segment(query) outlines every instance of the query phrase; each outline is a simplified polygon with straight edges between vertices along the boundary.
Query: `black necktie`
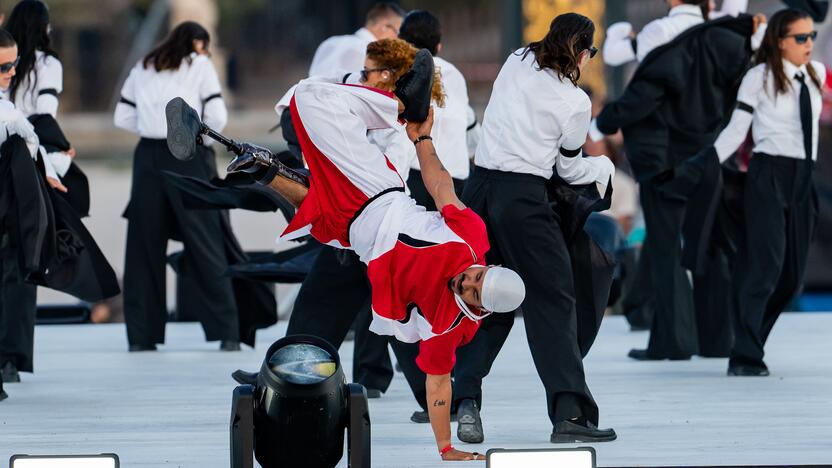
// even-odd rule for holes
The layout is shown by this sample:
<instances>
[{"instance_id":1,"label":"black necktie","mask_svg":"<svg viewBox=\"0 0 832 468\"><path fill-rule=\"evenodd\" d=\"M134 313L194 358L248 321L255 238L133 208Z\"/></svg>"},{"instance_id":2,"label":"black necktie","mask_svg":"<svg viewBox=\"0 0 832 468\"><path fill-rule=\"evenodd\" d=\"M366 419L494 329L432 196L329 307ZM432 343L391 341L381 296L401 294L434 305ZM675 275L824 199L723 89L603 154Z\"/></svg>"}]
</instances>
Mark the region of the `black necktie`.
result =
<instances>
[{"instance_id":1,"label":"black necktie","mask_svg":"<svg viewBox=\"0 0 832 468\"><path fill-rule=\"evenodd\" d=\"M799 97L800 115L806 159L812 161L812 144L813 140L812 129L812 108L810 95L804 73L798 73L795 77L801 84Z\"/></svg>"}]
</instances>

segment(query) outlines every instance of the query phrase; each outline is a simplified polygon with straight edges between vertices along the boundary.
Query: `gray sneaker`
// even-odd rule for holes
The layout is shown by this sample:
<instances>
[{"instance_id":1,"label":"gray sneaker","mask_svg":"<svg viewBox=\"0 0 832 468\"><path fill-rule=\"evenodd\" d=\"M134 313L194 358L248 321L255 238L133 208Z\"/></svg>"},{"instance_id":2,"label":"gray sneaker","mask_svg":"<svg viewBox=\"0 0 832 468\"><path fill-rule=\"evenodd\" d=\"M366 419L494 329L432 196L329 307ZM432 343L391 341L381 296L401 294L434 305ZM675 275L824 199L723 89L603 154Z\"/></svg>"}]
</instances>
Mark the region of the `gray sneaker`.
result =
<instances>
[{"instance_id":1,"label":"gray sneaker","mask_svg":"<svg viewBox=\"0 0 832 468\"><path fill-rule=\"evenodd\" d=\"M480 414L475 401L471 399L464 399L458 404L457 417L458 425L457 436L460 441L468 443L482 443L484 440L484 434Z\"/></svg>"}]
</instances>

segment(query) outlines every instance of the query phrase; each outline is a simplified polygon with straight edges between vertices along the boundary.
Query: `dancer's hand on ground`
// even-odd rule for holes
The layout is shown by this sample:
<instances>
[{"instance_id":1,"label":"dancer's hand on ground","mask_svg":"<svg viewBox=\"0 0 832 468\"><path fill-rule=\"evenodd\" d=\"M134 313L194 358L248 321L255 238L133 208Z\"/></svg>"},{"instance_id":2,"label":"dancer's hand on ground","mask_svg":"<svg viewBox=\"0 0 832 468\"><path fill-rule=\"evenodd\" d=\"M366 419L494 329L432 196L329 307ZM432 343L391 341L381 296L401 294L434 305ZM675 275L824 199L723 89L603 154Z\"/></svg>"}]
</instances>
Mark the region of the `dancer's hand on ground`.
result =
<instances>
[{"instance_id":1,"label":"dancer's hand on ground","mask_svg":"<svg viewBox=\"0 0 832 468\"><path fill-rule=\"evenodd\" d=\"M487 459L484 455L473 452L469 452L461 451L456 449L452 449L447 452L441 456L443 461L484 461Z\"/></svg>"},{"instance_id":2,"label":"dancer's hand on ground","mask_svg":"<svg viewBox=\"0 0 832 468\"><path fill-rule=\"evenodd\" d=\"M421 136L430 136L434 119L434 110L432 105L429 111L428 116L424 122L407 122L406 127L407 134L412 142Z\"/></svg>"},{"instance_id":3,"label":"dancer's hand on ground","mask_svg":"<svg viewBox=\"0 0 832 468\"><path fill-rule=\"evenodd\" d=\"M59 180L51 177L47 177L46 179L48 184L54 189L55 189L61 192L66 193L68 192L68 188L62 184Z\"/></svg>"}]
</instances>

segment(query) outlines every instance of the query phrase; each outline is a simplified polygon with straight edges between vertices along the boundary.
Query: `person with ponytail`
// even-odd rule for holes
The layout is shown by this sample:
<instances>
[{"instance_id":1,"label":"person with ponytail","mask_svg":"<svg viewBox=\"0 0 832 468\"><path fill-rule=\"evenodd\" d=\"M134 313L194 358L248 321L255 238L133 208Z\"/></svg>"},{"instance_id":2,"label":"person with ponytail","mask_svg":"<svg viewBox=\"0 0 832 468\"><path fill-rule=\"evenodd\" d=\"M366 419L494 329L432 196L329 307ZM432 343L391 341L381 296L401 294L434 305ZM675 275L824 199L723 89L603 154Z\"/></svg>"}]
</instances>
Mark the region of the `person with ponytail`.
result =
<instances>
[{"instance_id":1,"label":"person with ponytail","mask_svg":"<svg viewBox=\"0 0 832 468\"><path fill-rule=\"evenodd\" d=\"M556 175L569 184L608 184L614 171L613 163L606 157L583 157L582 150L590 122L591 100L578 85L584 68L597 51L593 44L595 26L589 18L579 14L568 13L555 17L546 36L509 55L497 77L483 119L481 140L476 151L474 168L465 186L463 199L486 223L492 248L487 259L489 263L503 264L519 273L529 287L522 307L529 346L547 395L547 409L553 428L549 441L556 443L612 441L617 437L613 429L598 429L598 408L587 386L578 339L575 288L567 241L551 208L545 184ZM480 444L484 439L480 410L482 402L482 377L487 375L514 322L512 313L487 317L471 344L460 350L455 378L454 399L457 415L459 440Z\"/></svg>"},{"instance_id":2,"label":"person with ponytail","mask_svg":"<svg viewBox=\"0 0 832 468\"><path fill-rule=\"evenodd\" d=\"M769 372L764 360L764 346L776 320L800 288L810 245L817 224L818 204L812 174L817 155L819 122L826 71L822 63L811 60L816 34L811 16L799 10L785 9L771 16L763 42L755 58L756 66L747 72L739 88L736 107L727 126L713 145L720 162L727 161L742 144L750 127L754 145L746 179L744 199L745 245L739 256L737 298L738 307L734 322L735 340L728 367L728 376L768 376Z\"/></svg>"},{"instance_id":3,"label":"person with ponytail","mask_svg":"<svg viewBox=\"0 0 832 468\"><path fill-rule=\"evenodd\" d=\"M220 132L227 124L227 112L217 74L209 57L210 36L200 24L188 21L177 25L164 41L137 63L124 83L114 116L115 126L137 134L141 137L135 151L130 202L125 213L128 223L124 277L124 310L130 351L154 351L157 344L164 343L167 312L165 277L168 239L175 237L184 243L185 262L202 295L187 295L197 303L188 306L197 311L208 341L221 341L220 350L235 351L240 349L241 336L237 305L231 279L226 272L229 264L225 246L224 213L212 210L187 210L180 191L163 180L163 170L210 181L217 173L213 150L200 144L193 159L181 162L171 154L166 143L167 129L164 106L173 98L180 97L200 113L205 124Z\"/></svg>"}]
</instances>

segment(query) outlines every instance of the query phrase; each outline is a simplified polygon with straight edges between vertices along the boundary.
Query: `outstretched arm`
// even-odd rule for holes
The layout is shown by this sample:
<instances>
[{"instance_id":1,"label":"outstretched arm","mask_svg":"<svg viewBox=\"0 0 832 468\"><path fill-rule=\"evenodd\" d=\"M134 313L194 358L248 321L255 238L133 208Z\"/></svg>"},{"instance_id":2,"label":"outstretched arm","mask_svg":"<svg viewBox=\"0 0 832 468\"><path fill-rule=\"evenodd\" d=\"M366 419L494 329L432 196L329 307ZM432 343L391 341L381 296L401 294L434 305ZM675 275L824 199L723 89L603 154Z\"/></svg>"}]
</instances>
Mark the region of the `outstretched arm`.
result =
<instances>
[{"instance_id":1,"label":"outstretched arm","mask_svg":"<svg viewBox=\"0 0 832 468\"><path fill-rule=\"evenodd\" d=\"M431 139L419 139L423 137L429 137L433 123L433 108L431 108L427 119L423 122L408 122L406 128L408 136L414 142L424 184L438 209L448 205L453 205L459 209L464 209L465 205L460 201L455 192L452 178L439 159Z\"/></svg>"}]
</instances>

